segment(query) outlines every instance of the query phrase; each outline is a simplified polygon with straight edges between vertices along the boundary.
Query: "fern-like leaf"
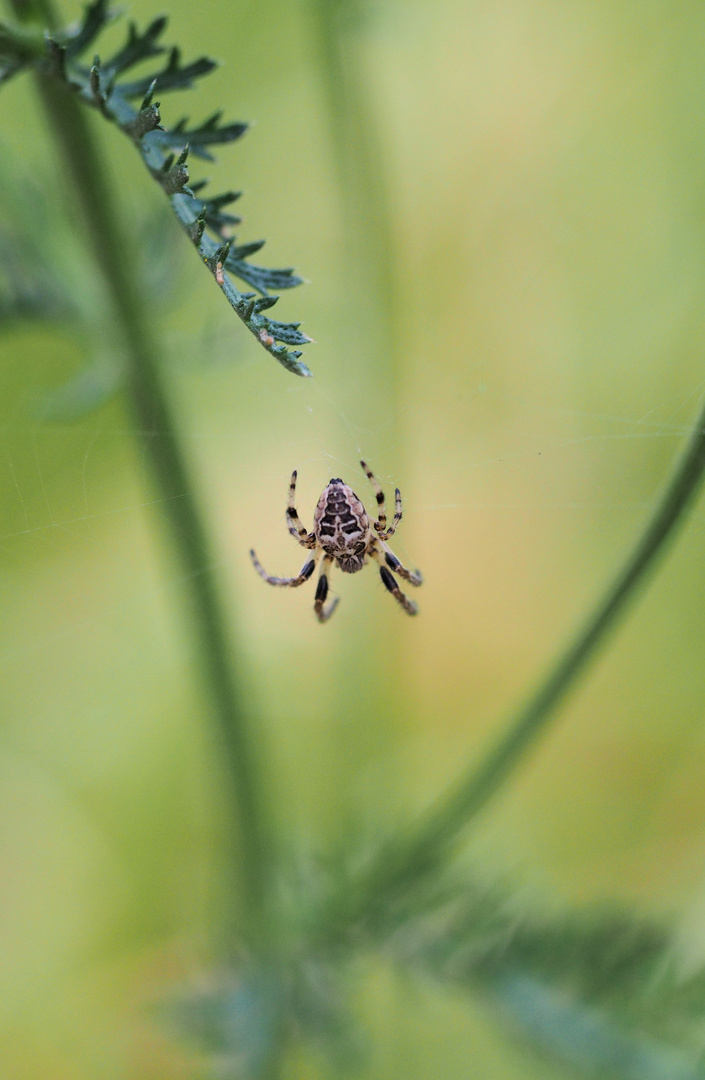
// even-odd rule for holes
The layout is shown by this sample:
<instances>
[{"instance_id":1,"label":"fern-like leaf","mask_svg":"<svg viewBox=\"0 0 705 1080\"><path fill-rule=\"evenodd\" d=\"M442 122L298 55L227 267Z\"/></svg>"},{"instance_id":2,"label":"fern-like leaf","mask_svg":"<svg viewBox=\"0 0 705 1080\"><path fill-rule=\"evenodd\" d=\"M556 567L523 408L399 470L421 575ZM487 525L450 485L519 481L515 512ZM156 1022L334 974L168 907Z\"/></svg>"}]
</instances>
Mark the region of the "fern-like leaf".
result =
<instances>
[{"instance_id":1,"label":"fern-like leaf","mask_svg":"<svg viewBox=\"0 0 705 1080\"><path fill-rule=\"evenodd\" d=\"M182 119L169 131L164 131L157 139L165 149L179 149L187 145L194 156L206 160L213 161L214 157L206 147L225 144L238 140L248 129L248 124L237 122L219 126L219 122L222 115L219 111L198 127L188 128L186 118Z\"/></svg>"},{"instance_id":2,"label":"fern-like leaf","mask_svg":"<svg viewBox=\"0 0 705 1080\"><path fill-rule=\"evenodd\" d=\"M206 197L201 196L205 182L190 187L188 155L212 161L211 147L236 141L244 134L248 125L238 122L222 124L220 112L191 129L183 118L171 130L164 127L156 94L188 88L215 68L215 62L204 56L184 65L179 48L171 48L161 69L129 81L122 77L138 64L167 51L162 41L167 19L158 17L141 32L131 23L124 44L103 64L97 57L89 68L80 61L115 15L107 0L95 0L86 7L81 24L49 38L38 56L36 35L27 42L24 30L0 32L0 82L25 66L39 65L45 76L65 83L77 92L82 101L116 124L137 147L148 170L170 200L173 211L233 309L264 348L288 370L302 376L311 375L298 350L289 350L286 345L303 344L312 340L298 330L298 324L273 321L253 301L251 294L237 289L230 278L234 276L265 296L297 286L303 280L290 269L272 270L250 263L249 258L263 246L262 240L234 247L232 239L224 246L229 228L241 219L222 210L239 196L232 192Z\"/></svg>"},{"instance_id":3,"label":"fern-like leaf","mask_svg":"<svg viewBox=\"0 0 705 1080\"><path fill-rule=\"evenodd\" d=\"M201 212L206 225L219 235L223 235L225 230L231 225L240 224L242 219L238 216L223 212L221 207L229 205L241 197L241 192L228 192L203 201ZM192 189L195 195L205 186L205 182L192 185Z\"/></svg>"},{"instance_id":4,"label":"fern-like leaf","mask_svg":"<svg viewBox=\"0 0 705 1080\"><path fill-rule=\"evenodd\" d=\"M78 56L88 48L97 38L104 28L116 15L109 9L109 0L95 0L85 8L83 21L74 29L69 29L64 36L63 41L66 48L67 56L70 60Z\"/></svg>"},{"instance_id":5,"label":"fern-like leaf","mask_svg":"<svg viewBox=\"0 0 705 1080\"><path fill-rule=\"evenodd\" d=\"M436 886L425 896L417 895L377 924L373 940L382 936L396 961L448 985L461 986L489 997L511 1023L537 1046L577 1067L585 1074L643 1080L705 1080L705 1069L701 1056L703 1021L705 1017L705 971L683 977L675 960L672 931L665 925L647 921L622 911L594 909L538 916L503 891L468 881Z\"/></svg>"},{"instance_id":6,"label":"fern-like leaf","mask_svg":"<svg viewBox=\"0 0 705 1080\"><path fill-rule=\"evenodd\" d=\"M103 69L108 79L113 79L118 75L141 61L164 52L164 46L156 44L166 28L167 22L166 17L162 16L153 21L143 33L139 33L134 23L130 23L127 40L123 46L111 59L104 63Z\"/></svg>"},{"instance_id":7,"label":"fern-like leaf","mask_svg":"<svg viewBox=\"0 0 705 1080\"><path fill-rule=\"evenodd\" d=\"M147 94L153 85L160 94L168 91L188 89L192 88L196 79L210 74L217 66L216 62L206 57L202 57L188 65L181 65L181 50L177 47L172 47L167 62L161 70L128 83L122 84L120 88L121 94L127 99L142 97Z\"/></svg>"}]
</instances>

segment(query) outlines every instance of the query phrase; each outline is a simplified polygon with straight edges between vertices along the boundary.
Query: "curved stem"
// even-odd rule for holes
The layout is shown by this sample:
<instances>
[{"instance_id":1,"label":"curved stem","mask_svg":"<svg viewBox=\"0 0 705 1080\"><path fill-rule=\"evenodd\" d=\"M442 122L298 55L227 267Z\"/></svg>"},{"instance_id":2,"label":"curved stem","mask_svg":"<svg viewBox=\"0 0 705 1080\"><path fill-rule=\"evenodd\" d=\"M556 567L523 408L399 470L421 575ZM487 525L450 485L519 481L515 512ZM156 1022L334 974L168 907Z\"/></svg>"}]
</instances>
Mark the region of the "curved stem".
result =
<instances>
[{"instance_id":1,"label":"curved stem","mask_svg":"<svg viewBox=\"0 0 705 1080\"><path fill-rule=\"evenodd\" d=\"M178 434L177 426L163 382L149 316L131 270L129 237L123 233L97 146L83 110L73 95L55 81L38 74L38 87L45 112L76 192L94 256L105 280L124 338L127 357L127 393L137 428L151 435L145 445L169 524L171 536L191 587L192 633L198 647L201 668L217 720L217 733L229 779L239 828L237 863L242 885L246 935L254 946L262 948L266 937L269 859L263 817L263 804L242 689L233 667L233 652L219 600L208 536L192 493L194 489ZM49 0L36 0L41 15L52 21Z\"/></svg>"},{"instance_id":2,"label":"curved stem","mask_svg":"<svg viewBox=\"0 0 705 1080\"><path fill-rule=\"evenodd\" d=\"M510 721L506 731L479 764L473 764L406 837L391 839L341 901L333 918L339 929L359 921L373 923L376 913L439 866L457 844L465 827L478 815L503 786L527 752L546 731L558 705L574 685L663 552L695 494L705 471L705 407L696 421L694 432L643 534L586 621L527 702Z\"/></svg>"}]
</instances>

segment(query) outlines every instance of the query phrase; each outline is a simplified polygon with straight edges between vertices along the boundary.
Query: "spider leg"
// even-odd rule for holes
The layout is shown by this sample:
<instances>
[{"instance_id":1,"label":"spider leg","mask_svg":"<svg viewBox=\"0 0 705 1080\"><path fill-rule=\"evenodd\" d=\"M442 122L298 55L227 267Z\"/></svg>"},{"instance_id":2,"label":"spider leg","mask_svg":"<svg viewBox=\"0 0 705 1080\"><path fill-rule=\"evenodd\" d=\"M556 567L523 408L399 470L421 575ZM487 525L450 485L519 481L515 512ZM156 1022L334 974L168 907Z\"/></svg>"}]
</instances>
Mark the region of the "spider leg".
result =
<instances>
[{"instance_id":1,"label":"spider leg","mask_svg":"<svg viewBox=\"0 0 705 1080\"><path fill-rule=\"evenodd\" d=\"M334 560L332 556L326 555L322 564L315 597L314 610L319 622L324 623L331 617L338 603L339 598L337 596L326 609L324 606L328 593L329 586L328 577L326 573L327 566L332 565Z\"/></svg>"},{"instance_id":2,"label":"spider leg","mask_svg":"<svg viewBox=\"0 0 705 1080\"><path fill-rule=\"evenodd\" d=\"M395 514L391 525L387 528L386 506L384 494L381 486L367 464L362 460L360 463L374 491L378 507L378 518L373 524L374 529L381 539L385 540L393 536L396 529L402 518L402 504L400 490L395 488Z\"/></svg>"},{"instance_id":3,"label":"spider leg","mask_svg":"<svg viewBox=\"0 0 705 1080\"><path fill-rule=\"evenodd\" d=\"M380 536L379 541L385 553L384 557L387 565L392 571L414 586L420 586L423 582L423 578L420 571L411 571L404 567L381 537Z\"/></svg>"},{"instance_id":4,"label":"spider leg","mask_svg":"<svg viewBox=\"0 0 705 1080\"><path fill-rule=\"evenodd\" d=\"M290 578L281 578L268 575L257 558L254 550L250 550L250 555L255 568L262 578L268 583L274 586L285 587L296 587L307 581L312 575L314 571L318 557L318 552L314 553L313 557L307 561L298 576Z\"/></svg>"},{"instance_id":5,"label":"spider leg","mask_svg":"<svg viewBox=\"0 0 705 1080\"><path fill-rule=\"evenodd\" d=\"M394 597L404 610L410 615L416 615L418 611L418 607L416 603L410 600L401 590L397 582L387 567L382 562L381 554L378 550L373 548L368 552L380 565L380 575L383 583L387 589Z\"/></svg>"},{"instance_id":6,"label":"spider leg","mask_svg":"<svg viewBox=\"0 0 705 1080\"><path fill-rule=\"evenodd\" d=\"M290 533L302 546L309 548L313 548L316 542L314 534L309 534L303 526L296 509L295 504L295 499L297 475L297 470L293 471L290 483L286 513L287 521L287 526Z\"/></svg>"},{"instance_id":7,"label":"spider leg","mask_svg":"<svg viewBox=\"0 0 705 1080\"><path fill-rule=\"evenodd\" d=\"M360 464L368 479L374 491L378 507L378 518L374 523L374 527L377 532L383 532L386 528L387 523L385 498L381 486L365 461L360 460Z\"/></svg>"},{"instance_id":8,"label":"spider leg","mask_svg":"<svg viewBox=\"0 0 705 1080\"><path fill-rule=\"evenodd\" d=\"M387 529L381 528L381 523L375 523L375 530L377 531L379 539L383 541L392 537L402 519L402 503L400 490L397 488L395 491L395 514L391 524Z\"/></svg>"}]
</instances>

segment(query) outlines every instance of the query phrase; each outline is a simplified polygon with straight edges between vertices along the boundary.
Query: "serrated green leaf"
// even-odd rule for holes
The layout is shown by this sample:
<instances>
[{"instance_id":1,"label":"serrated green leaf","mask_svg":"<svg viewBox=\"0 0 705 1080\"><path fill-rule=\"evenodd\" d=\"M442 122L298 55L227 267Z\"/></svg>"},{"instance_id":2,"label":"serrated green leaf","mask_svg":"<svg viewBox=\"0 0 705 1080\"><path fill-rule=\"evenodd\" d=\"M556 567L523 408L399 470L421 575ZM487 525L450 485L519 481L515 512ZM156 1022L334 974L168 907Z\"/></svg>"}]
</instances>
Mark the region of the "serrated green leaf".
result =
<instances>
[{"instance_id":1,"label":"serrated green leaf","mask_svg":"<svg viewBox=\"0 0 705 1080\"><path fill-rule=\"evenodd\" d=\"M96 0L85 7L83 20L76 31L69 31L64 38L68 58L72 59L78 56L90 46L106 25L115 18L115 14L109 10L109 0Z\"/></svg>"},{"instance_id":2,"label":"serrated green leaf","mask_svg":"<svg viewBox=\"0 0 705 1080\"><path fill-rule=\"evenodd\" d=\"M109 60L102 65L108 77L118 75L141 61L164 52L166 47L157 44L167 25L167 18L163 16L154 20L141 35L133 22L129 24L128 37L124 46Z\"/></svg>"},{"instance_id":3,"label":"serrated green leaf","mask_svg":"<svg viewBox=\"0 0 705 1080\"><path fill-rule=\"evenodd\" d=\"M158 142L165 148L170 148L187 142L194 156L211 161L215 160L212 154L205 149L208 146L225 144L238 140L248 129L248 125L240 122L217 126L217 122L222 114L218 113L199 127L187 128L185 119L180 120L175 126L161 135Z\"/></svg>"},{"instance_id":4,"label":"serrated green leaf","mask_svg":"<svg viewBox=\"0 0 705 1080\"><path fill-rule=\"evenodd\" d=\"M278 296L262 296L255 301L254 310L259 313L271 308L279 301L280 297Z\"/></svg>"},{"instance_id":5,"label":"serrated green leaf","mask_svg":"<svg viewBox=\"0 0 705 1080\"><path fill-rule=\"evenodd\" d=\"M241 197L241 192L227 192L222 195L205 200L202 204L205 211L205 220L209 227L219 235L227 227L241 224L242 219L238 216L222 212L221 207L228 205ZM193 186L194 193L202 188Z\"/></svg>"},{"instance_id":6,"label":"serrated green leaf","mask_svg":"<svg viewBox=\"0 0 705 1080\"><path fill-rule=\"evenodd\" d=\"M286 344L303 344L312 340L298 330L298 323L271 323L261 317L265 304L257 304L234 287L228 272L248 283L266 298L269 289L280 291L294 287L303 281L290 269L270 269L250 264L248 258L262 248L264 241L252 241L233 248L227 230L241 219L222 209L240 196L236 191L205 199L194 196L206 186L202 180L191 189L186 161L189 151L198 156L211 158L205 147L234 141L247 130L243 123L220 125L221 112L211 115L200 126L189 130L183 119L171 131L163 127L158 103L152 99L155 93L190 87L195 79L212 71L216 63L204 57L182 66L180 50L173 47L162 70L131 82L120 81L120 74L138 62L165 50L158 42L166 25L164 18L156 19L141 33L131 24L125 44L101 69L97 59L90 70L80 66L73 59L92 44L113 13L103 0L97 0L86 8L80 28L47 40L44 74L65 81L78 90L82 101L98 109L104 116L119 125L138 148L147 167L171 201L174 212L234 310L263 347L288 370L303 376L311 375L298 350L287 350ZM142 106L136 110L130 101L139 96ZM175 150L181 151L176 161Z\"/></svg>"},{"instance_id":7,"label":"serrated green leaf","mask_svg":"<svg viewBox=\"0 0 705 1080\"><path fill-rule=\"evenodd\" d=\"M298 344L303 345L311 342L311 338L297 328L301 325L297 323L284 324L273 320L268 320L267 327L268 331L279 341L294 345Z\"/></svg>"},{"instance_id":8,"label":"serrated green leaf","mask_svg":"<svg viewBox=\"0 0 705 1080\"><path fill-rule=\"evenodd\" d=\"M226 265L227 269L241 279L245 281L262 293L267 293L269 289L283 290L295 287L303 283L303 279L295 275L293 269L272 270L253 265L245 261L229 258Z\"/></svg>"},{"instance_id":9,"label":"serrated green leaf","mask_svg":"<svg viewBox=\"0 0 705 1080\"><path fill-rule=\"evenodd\" d=\"M181 67L181 54L179 48L175 47L171 50L167 64L161 71L152 73L148 76L129 83L121 83L121 92L125 98L143 97L148 91L152 83L156 81L156 92L162 94L173 90L190 89L194 84L194 80L210 73L217 67L216 62L206 57L202 57L188 65Z\"/></svg>"},{"instance_id":10,"label":"serrated green leaf","mask_svg":"<svg viewBox=\"0 0 705 1080\"><path fill-rule=\"evenodd\" d=\"M265 240L260 240L230 248L229 256L231 265L235 263L246 259L261 250L265 245Z\"/></svg>"}]
</instances>

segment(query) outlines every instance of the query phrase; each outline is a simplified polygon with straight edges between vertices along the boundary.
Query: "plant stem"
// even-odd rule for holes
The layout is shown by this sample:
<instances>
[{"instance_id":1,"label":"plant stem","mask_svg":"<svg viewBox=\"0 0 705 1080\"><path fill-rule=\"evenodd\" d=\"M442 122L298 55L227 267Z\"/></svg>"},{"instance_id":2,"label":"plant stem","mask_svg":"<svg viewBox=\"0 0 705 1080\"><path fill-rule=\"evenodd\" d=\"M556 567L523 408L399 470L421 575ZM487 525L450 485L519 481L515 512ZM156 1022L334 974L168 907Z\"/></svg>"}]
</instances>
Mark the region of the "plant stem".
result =
<instances>
[{"instance_id":1,"label":"plant stem","mask_svg":"<svg viewBox=\"0 0 705 1080\"><path fill-rule=\"evenodd\" d=\"M388 159L384 142L378 131L378 119L370 103L375 100L373 91L366 83L361 67L361 54L364 44L364 32L353 23L366 17L353 0L309 0L310 25L319 60L319 70L326 107L330 142L338 178L341 220L344 229L348 263L347 274L357 275L356 287L364 298L374 321L370 343L378 355L385 358L389 381L399 381L398 363L401 350L398 331L401 321L397 316L398 304L396 274L398 261L386 178Z\"/></svg>"},{"instance_id":2,"label":"plant stem","mask_svg":"<svg viewBox=\"0 0 705 1080\"><path fill-rule=\"evenodd\" d=\"M217 734L230 782L239 835L237 857L245 917L244 933L253 947L262 948L267 937L268 857L261 793L241 685L233 667L233 653L220 604L207 534L192 494L194 487L179 439L175 418L163 382L149 314L133 275L129 237L123 233L99 151L79 101L59 82L38 73L37 80L42 103L77 195L93 254L106 283L125 342L127 357L127 393L137 429L150 435L145 444L155 482L169 522L171 537L190 583L193 617L191 627L217 724ZM35 10L51 25L54 20L49 0L37 0Z\"/></svg>"},{"instance_id":3,"label":"plant stem","mask_svg":"<svg viewBox=\"0 0 705 1080\"><path fill-rule=\"evenodd\" d=\"M625 562L582 627L525 704L511 720L505 733L479 764L474 764L405 837L391 839L340 901L327 932L360 922L373 922L376 914L439 866L457 844L465 827L479 814L502 787L528 751L546 731L558 705L573 686L664 551L694 496L705 471L705 407L696 422L693 434L645 530Z\"/></svg>"}]
</instances>

